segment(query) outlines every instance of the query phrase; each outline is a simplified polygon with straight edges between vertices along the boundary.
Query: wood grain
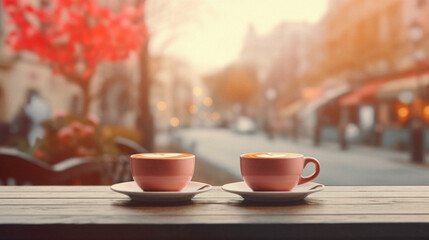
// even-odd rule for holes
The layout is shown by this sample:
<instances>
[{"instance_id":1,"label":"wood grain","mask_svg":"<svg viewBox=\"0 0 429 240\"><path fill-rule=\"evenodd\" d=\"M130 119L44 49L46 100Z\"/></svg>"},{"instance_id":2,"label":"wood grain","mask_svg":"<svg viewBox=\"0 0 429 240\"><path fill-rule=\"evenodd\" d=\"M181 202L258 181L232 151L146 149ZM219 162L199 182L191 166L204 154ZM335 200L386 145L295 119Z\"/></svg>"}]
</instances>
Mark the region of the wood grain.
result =
<instances>
[{"instance_id":1,"label":"wood grain","mask_svg":"<svg viewBox=\"0 0 429 240\"><path fill-rule=\"evenodd\" d=\"M59 186L2 186L0 190L0 239L61 239L77 238L88 239L138 239L143 237L150 239L323 239L360 239L364 238L379 239L429 239L429 186L387 186L327 187L324 191L313 194L302 201L279 204L258 203L246 201L237 195L225 192L218 187L209 192L198 195L191 201L179 203L162 204L134 202L124 195L112 192L108 186L73 186L69 187Z\"/></svg>"},{"instance_id":2,"label":"wood grain","mask_svg":"<svg viewBox=\"0 0 429 240\"><path fill-rule=\"evenodd\" d=\"M89 187L77 187L73 186L69 187L53 187L51 192L50 187L32 186L0 186L0 199L4 198L8 199L21 198L39 198L43 199L60 198L98 198L128 198L127 196L111 191L110 187L104 186L97 187L93 186ZM370 186L366 187L327 187L321 192L310 195L310 197L314 197L337 198L341 197L354 198L392 198L396 197L411 198L429 198L429 186L413 186L407 187L403 186L387 187L374 187ZM220 187L215 187L212 191L195 196L198 198L220 198L238 196L234 194L225 192L220 189Z\"/></svg>"}]
</instances>

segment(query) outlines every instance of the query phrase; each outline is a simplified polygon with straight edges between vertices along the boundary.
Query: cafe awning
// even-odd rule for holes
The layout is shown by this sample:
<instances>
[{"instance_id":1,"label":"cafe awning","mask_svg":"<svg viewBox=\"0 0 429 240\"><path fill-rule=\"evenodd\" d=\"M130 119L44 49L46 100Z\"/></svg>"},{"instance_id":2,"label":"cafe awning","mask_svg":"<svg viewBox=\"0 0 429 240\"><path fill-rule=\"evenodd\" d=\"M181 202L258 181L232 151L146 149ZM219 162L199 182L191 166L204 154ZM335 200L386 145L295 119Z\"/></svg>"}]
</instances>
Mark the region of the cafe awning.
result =
<instances>
[{"instance_id":1,"label":"cafe awning","mask_svg":"<svg viewBox=\"0 0 429 240\"><path fill-rule=\"evenodd\" d=\"M357 105L360 103L370 100L374 98L377 91L377 90L389 81L388 79L385 79L373 82L372 82L357 89L351 92L340 98L339 102L340 106L350 106Z\"/></svg>"},{"instance_id":2,"label":"cafe awning","mask_svg":"<svg viewBox=\"0 0 429 240\"><path fill-rule=\"evenodd\" d=\"M280 110L279 114L281 118L285 118L290 117L297 113L298 111L304 107L305 103L303 100L298 100L294 102L281 109Z\"/></svg>"},{"instance_id":3,"label":"cafe awning","mask_svg":"<svg viewBox=\"0 0 429 240\"><path fill-rule=\"evenodd\" d=\"M376 94L376 95L378 99L388 99L397 98L401 92L410 91L416 91L421 88L426 87L429 85L429 74L425 74L418 77L412 76L414 77L408 77L387 83L381 87L379 89Z\"/></svg>"},{"instance_id":4,"label":"cafe awning","mask_svg":"<svg viewBox=\"0 0 429 240\"><path fill-rule=\"evenodd\" d=\"M350 90L350 86L348 85L340 85L340 86L326 90L322 96L314 100L308 104L304 107L300 114L300 117L305 117L314 112L319 108L323 106L332 100L333 100L348 92Z\"/></svg>"}]
</instances>

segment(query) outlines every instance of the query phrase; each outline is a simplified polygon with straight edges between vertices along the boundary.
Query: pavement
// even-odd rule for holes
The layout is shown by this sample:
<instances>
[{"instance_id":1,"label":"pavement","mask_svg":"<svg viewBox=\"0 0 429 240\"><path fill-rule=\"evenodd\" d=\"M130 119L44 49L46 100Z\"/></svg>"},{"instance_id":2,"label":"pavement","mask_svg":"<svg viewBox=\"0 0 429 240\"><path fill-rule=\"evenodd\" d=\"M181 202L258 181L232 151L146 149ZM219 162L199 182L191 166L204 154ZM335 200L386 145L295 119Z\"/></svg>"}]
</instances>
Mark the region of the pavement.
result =
<instances>
[{"instance_id":1,"label":"pavement","mask_svg":"<svg viewBox=\"0 0 429 240\"><path fill-rule=\"evenodd\" d=\"M302 139L297 142L282 138L268 139L265 135L260 133L251 135L238 134L227 129L207 128L179 129L167 136L183 151L194 153L199 160L207 161L210 165L222 170L240 180L241 178L239 162L239 156L244 153L259 152L294 152L317 158L321 164L321 174L313 181L329 185L410 185L429 185L429 158L427 154L425 164L414 164L409 161L409 153L351 144L349 149L345 151L340 150L338 144L325 142L319 147L314 147L309 140ZM305 170L303 175L310 175L315 168L309 164Z\"/></svg>"}]
</instances>

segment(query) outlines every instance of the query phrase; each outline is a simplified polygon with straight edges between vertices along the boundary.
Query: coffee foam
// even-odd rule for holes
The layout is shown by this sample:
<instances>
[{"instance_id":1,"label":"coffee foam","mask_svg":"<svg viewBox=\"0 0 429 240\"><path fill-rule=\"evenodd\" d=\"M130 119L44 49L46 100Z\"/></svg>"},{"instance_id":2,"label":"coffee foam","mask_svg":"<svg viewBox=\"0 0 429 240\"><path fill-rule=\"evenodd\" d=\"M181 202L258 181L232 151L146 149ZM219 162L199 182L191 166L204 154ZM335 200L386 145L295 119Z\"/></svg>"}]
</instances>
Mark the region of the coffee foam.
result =
<instances>
[{"instance_id":1,"label":"coffee foam","mask_svg":"<svg viewBox=\"0 0 429 240\"><path fill-rule=\"evenodd\" d=\"M176 159L189 158L194 156L193 154L183 153L142 153L140 154L135 154L130 157L134 158L151 159Z\"/></svg>"},{"instance_id":2,"label":"coffee foam","mask_svg":"<svg viewBox=\"0 0 429 240\"><path fill-rule=\"evenodd\" d=\"M253 153L245 154L241 155L244 157L255 158L267 159L286 158L295 158L304 156L302 154L292 153L275 153L267 152L265 153Z\"/></svg>"}]
</instances>

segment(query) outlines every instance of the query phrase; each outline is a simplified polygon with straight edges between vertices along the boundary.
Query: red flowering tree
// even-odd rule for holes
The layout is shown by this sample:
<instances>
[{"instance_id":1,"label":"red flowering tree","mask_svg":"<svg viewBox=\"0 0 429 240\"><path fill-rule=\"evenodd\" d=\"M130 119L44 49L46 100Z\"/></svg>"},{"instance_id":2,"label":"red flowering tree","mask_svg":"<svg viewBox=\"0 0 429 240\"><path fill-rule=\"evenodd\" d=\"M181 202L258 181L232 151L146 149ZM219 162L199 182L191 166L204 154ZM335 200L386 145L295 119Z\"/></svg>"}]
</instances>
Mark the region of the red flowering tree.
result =
<instances>
[{"instance_id":1,"label":"red flowering tree","mask_svg":"<svg viewBox=\"0 0 429 240\"><path fill-rule=\"evenodd\" d=\"M110 9L99 6L94 0L63 0L49 1L49 5L42 2L41 6L36 8L22 0L3 0L4 7L9 17L9 21L16 27L9 33L6 42L14 51L29 51L38 55L41 61L49 64L55 74L63 75L69 81L79 86L83 94L83 108L84 114L88 113L92 97L90 93L90 81L95 72L97 64L104 61L117 61L127 58L131 51L138 51L147 38L147 28L142 20L144 9L143 4L137 8L129 6L123 8L115 15Z\"/></svg>"}]
</instances>

